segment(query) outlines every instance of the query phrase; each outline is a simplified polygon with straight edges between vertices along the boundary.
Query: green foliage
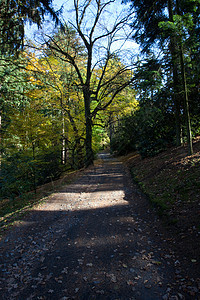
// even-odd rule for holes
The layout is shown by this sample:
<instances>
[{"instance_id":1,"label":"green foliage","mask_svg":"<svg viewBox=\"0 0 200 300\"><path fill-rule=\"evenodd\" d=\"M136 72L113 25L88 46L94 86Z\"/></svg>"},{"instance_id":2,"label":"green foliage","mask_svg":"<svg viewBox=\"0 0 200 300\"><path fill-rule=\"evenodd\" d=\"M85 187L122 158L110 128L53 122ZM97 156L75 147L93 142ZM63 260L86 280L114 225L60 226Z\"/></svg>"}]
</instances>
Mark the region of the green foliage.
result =
<instances>
[{"instance_id":1,"label":"green foliage","mask_svg":"<svg viewBox=\"0 0 200 300\"><path fill-rule=\"evenodd\" d=\"M33 189L32 175L31 166L32 161L31 158L23 155L23 161L21 155L16 153L16 154L11 157L9 157L5 160L3 160L1 167L1 173L0 182L1 186L0 195L2 198L5 197L13 197L27 191L28 190Z\"/></svg>"},{"instance_id":2,"label":"green foliage","mask_svg":"<svg viewBox=\"0 0 200 300\"><path fill-rule=\"evenodd\" d=\"M147 106L141 108L141 110L136 114L137 126L137 148L142 157L153 156L166 149L167 145L172 144L173 142L174 133L171 129L171 115L169 114L164 115L160 108L152 107L147 105Z\"/></svg>"},{"instance_id":3,"label":"green foliage","mask_svg":"<svg viewBox=\"0 0 200 300\"><path fill-rule=\"evenodd\" d=\"M111 142L111 149L120 155L137 149L142 157L148 157L153 156L166 149L167 145L173 144L175 133L172 128L171 125L173 121L173 117L170 113L164 114L161 109L158 108L149 104L145 104L137 111L133 115L126 117L122 119L116 131L113 139Z\"/></svg>"},{"instance_id":4,"label":"green foliage","mask_svg":"<svg viewBox=\"0 0 200 300\"><path fill-rule=\"evenodd\" d=\"M188 35L189 35L190 31L194 29L193 17L191 13L187 13L182 16L180 15L174 15L173 18L173 22L169 21L163 21L158 24L159 27L162 31L163 36L167 37L172 36L177 36L178 41L180 37L186 39L187 39Z\"/></svg>"},{"instance_id":5,"label":"green foliage","mask_svg":"<svg viewBox=\"0 0 200 300\"><path fill-rule=\"evenodd\" d=\"M0 11L0 53L11 55L16 54L19 49L23 47L24 31L24 27L27 20L31 23L36 23L39 27L44 19L45 14L48 12L57 25L61 23L58 17L58 12L54 11L52 4L52 0L18 0L20 1L12 0L7 1L5 0L1 0Z\"/></svg>"},{"instance_id":6,"label":"green foliage","mask_svg":"<svg viewBox=\"0 0 200 300\"><path fill-rule=\"evenodd\" d=\"M125 155L125 154L135 150L136 148L136 139L137 129L136 127L134 115L132 116L133 115L125 117L121 119L115 131L114 137L111 139L110 144L111 152L115 152L119 155Z\"/></svg>"},{"instance_id":7,"label":"green foliage","mask_svg":"<svg viewBox=\"0 0 200 300\"><path fill-rule=\"evenodd\" d=\"M60 162L60 151L55 152L47 150L44 154L37 155L34 159L32 156L32 154L27 152L25 153L21 151L12 155L11 157L4 158L1 166L0 181L0 198L12 198L16 197L36 188L36 186L41 185L50 181L58 178L63 171L63 167Z\"/></svg>"},{"instance_id":8,"label":"green foliage","mask_svg":"<svg viewBox=\"0 0 200 300\"><path fill-rule=\"evenodd\" d=\"M160 21L167 20L165 13L166 7L168 2L164 0L153 1L155 0L146 0L148 1L140 0L123 0L123 2L130 2L132 7L133 15L134 16L133 23L134 33L133 38L139 43L142 48L144 52L149 52L150 48L151 50L155 44L162 44L162 39L161 30L158 25Z\"/></svg>"},{"instance_id":9,"label":"green foliage","mask_svg":"<svg viewBox=\"0 0 200 300\"><path fill-rule=\"evenodd\" d=\"M161 56L168 58L162 64L164 78L163 83L169 86L172 79L173 81L173 87L171 84L171 89L174 95L172 99L174 104L173 111L175 115L176 139L177 145L181 145L181 133L182 127L187 128L187 137L190 154L192 151L192 146L190 124L190 113L194 123L194 116L195 108L193 109L199 101L199 93L195 87L199 86L199 76L200 72L198 55L200 42L199 38L200 34L199 18L200 14L200 4L198 0L167 1L157 0L159 1L145 0L127 0L123 2L131 2L133 14L133 24L135 31L133 38L139 43L143 52L147 54L151 51L157 55L160 51ZM145 84L149 82L147 77L146 80L141 81L139 88L142 88L142 94L149 93L145 88ZM199 119L199 112L195 114L195 118Z\"/></svg>"},{"instance_id":10,"label":"green foliage","mask_svg":"<svg viewBox=\"0 0 200 300\"><path fill-rule=\"evenodd\" d=\"M98 126L94 126L93 129L93 150L95 154L106 147L107 143L108 143L108 139L105 128Z\"/></svg>"},{"instance_id":11,"label":"green foliage","mask_svg":"<svg viewBox=\"0 0 200 300\"><path fill-rule=\"evenodd\" d=\"M114 137L111 141L111 149L120 155L134 150L138 150L142 157L153 156L166 149L167 146L173 144L175 135L174 128L174 123L175 123L172 104L171 103L171 95L168 87L163 85L163 66L161 62L156 59L154 55L148 54L146 61L142 64L138 61L138 68L135 73L135 80L133 84L136 91L138 91L139 109L135 111L135 113L121 119L118 125L115 129Z\"/></svg>"},{"instance_id":12,"label":"green foliage","mask_svg":"<svg viewBox=\"0 0 200 300\"><path fill-rule=\"evenodd\" d=\"M43 153L39 155L38 156L34 166L35 170L34 170L36 178L36 184L39 185L56 179L59 178L64 169L64 165L61 165L60 153L61 153L60 149L54 150L51 149L47 150Z\"/></svg>"}]
</instances>

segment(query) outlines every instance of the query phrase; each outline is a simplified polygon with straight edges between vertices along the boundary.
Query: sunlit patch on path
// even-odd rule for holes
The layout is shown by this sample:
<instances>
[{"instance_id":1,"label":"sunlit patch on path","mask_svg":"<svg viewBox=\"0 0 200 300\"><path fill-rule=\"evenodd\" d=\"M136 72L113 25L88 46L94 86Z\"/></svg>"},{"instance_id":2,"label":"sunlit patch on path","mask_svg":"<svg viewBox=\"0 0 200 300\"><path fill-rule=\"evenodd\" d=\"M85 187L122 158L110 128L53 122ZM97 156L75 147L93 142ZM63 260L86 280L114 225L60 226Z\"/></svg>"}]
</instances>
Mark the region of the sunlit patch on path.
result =
<instances>
[{"instance_id":1,"label":"sunlit patch on path","mask_svg":"<svg viewBox=\"0 0 200 300\"><path fill-rule=\"evenodd\" d=\"M129 201L125 200L125 195L123 178L123 174L115 171L119 163L110 162L107 166L106 173L105 170L105 166L103 167L100 165L95 168L95 172L91 174L89 172L86 177L82 178L74 184L67 186L60 191L55 193L51 196L47 206L43 206L37 209L40 210L57 211L61 210L72 211L88 209L93 209L104 208L108 207L129 205ZM50 201L53 205L48 206Z\"/></svg>"}]
</instances>

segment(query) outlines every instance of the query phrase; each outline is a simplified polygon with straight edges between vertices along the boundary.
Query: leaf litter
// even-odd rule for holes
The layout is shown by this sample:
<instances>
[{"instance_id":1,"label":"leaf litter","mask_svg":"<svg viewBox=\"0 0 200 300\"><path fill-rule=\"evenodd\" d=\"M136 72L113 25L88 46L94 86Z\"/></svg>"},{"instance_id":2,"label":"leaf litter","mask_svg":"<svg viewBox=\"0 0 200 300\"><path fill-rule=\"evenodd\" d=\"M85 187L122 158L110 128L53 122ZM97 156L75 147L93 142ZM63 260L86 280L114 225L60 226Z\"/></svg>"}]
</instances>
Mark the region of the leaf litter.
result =
<instances>
[{"instance_id":1,"label":"leaf litter","mask_svg":"<svg viewBox=\"0 0 200 300\"><path fill-rule=\"evenodd\" d=\"M139 198L135 187L131 182L127 171L120 162L111 160L112 164L108 161L88 169L78 182L62 188L62 198L58 195L53 196L28 216L21 227L14 228L1 243L0 267L1 267L0 287L2 294L2 299L9 300L13 297L17 299L48 299L48 295L61 299L80 299L86 293L94 298L96 294L105 297L112 295L119 299L128 299L132 297L145 300L151 289L151 296L147 299L186 299L190 297L198 299L200 281L185 277L179 260L171 249L167 247L167 240L159 228L160 224L158 219L150 209L145 199ZM71 206L71 210L60 212L59 205L63 207L63 203ZM126 195L122 190L128 191L129 199L125 201ZM191 264L196 264L197 260L192 257ZM93 242L93 246L87 244L88 239ZM91 208L96 209L96 213L92 212ZM125 283L126 289L122 288ZM23 225L27 222L27 227ZM79 236L79 240L74 238Z\"/></svg>"}]
</instances>

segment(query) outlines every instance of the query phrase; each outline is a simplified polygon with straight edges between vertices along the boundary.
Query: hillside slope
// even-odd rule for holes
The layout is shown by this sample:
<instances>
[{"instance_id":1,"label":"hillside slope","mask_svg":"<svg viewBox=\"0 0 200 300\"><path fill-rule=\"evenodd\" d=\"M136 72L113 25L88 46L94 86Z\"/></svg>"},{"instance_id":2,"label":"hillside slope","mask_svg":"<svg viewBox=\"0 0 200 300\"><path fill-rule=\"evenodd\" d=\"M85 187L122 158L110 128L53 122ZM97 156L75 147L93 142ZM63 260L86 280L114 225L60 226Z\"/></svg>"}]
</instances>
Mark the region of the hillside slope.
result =
<instances>
[{"instance_id":1,"label":"hillside slope","mask_svg":"<svg viewBox=\"0 0 200 300\"><path fill-rule=\"evenodd\" d=\"M200 248L200 136L194 140L194 154L187 157L187 149L186 145L179 147L174 147L152 158L141 159L139 155L135 154L131 154L123 160L128 165L135 180L139 185L157 211L163 221L168 235L168 240L175 244L175 251L179 252L180 256L185 262L187 269L188 261L192 266L194 277L199 276Z\"/></svg>"}]
</instances>

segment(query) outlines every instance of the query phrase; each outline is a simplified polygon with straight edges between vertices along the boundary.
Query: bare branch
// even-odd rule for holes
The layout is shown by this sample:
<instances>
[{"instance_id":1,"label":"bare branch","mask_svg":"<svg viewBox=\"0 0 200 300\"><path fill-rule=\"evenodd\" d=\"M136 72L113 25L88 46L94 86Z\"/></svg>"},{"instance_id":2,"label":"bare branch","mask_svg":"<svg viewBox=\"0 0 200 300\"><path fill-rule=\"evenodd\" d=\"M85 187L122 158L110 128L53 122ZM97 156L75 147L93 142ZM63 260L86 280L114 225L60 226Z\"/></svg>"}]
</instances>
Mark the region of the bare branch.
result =
<instances>
[{"instance_id":1,"label":"bare branch","mask_svg":"<svg viewBox=\"0 0 200 300\"><path fill-rule=\"evenodd\" d=\"M73 23L70 22L71 25L76 29L83 41L87 49L89 49L89 44L86 38L81 29L81 25L83 20L84 19L87 7L89 6L92 0L89 0L88 2L85 6L82 13L80 20L79 19L79 11L80 13L79 4L79 0L74 0L74 4L76 16L76 28Z\"/></svg>"},{"instance_id":2,"label":"bare branch","mask_svg":"<svg viewBox=\"0 0 200 300\"><path fill-rule=\"evenodd\" d=\"M49 48L54 50L62 54L66 57L68 62L74 67L76 71L82 86L84 85L84 82L80 71L78 66L75 61L74 57L73 57L67 52L63 50L53 38L49 37L49 38L53 43L56 46L54 46L47 41L46 43L49 47Z\"/></svg>"},{"instance_id":3,"label":"bare branch","mask_svg":"<svg viewBox=\"0 0 200 300\"><path fill-rule=\"evenodd\" d=\"M105 3L101 6L101 0L96 0L97 6L97 11L95 19L93 25L91 29L89 39L90 37L90 43L93 44L95 44L92 41L92 37L96 26L102 13L106 7L106 6L110 5L110 4L115 2L115 0L111 0Z\"/></svg>"},{"instance_id":4,"label":"bare branch","mask_svg":"<svg viewBox=\"0 0 200 300\"><path fill-rule=\"evenodd\" d=\"M88 8L91 3L92 0L88 0L87 4L84 6L82 14L79 21L77 18L78 23L77 21L77 24L79 27L80 27L85 16L87 8ZM79 11L78 8L78 4L77 6L77 13ZM78 0L77 0L77 3L80 1ZM75 3L76 0L74 1Z\"/></svg>"},{"instance_id":5,"label":"bare branch","mask_svg":"<svg viewBox=\"0 0 200 300\"><path fill-rule=\"evenodd\" d=\"M113 28L109 31L108 29L107 32L107 33L100 35L95 38L94 37L93 44L97 41L97 40L102 39L106 37L111 36L122 28L122 26L124 26L127 22L131 15L131 12L129 15L123 18L114 24Z\"/></svg>"},{"instance_id":6,"label":"bare branch","mask_svg":"<svg viewBox=\"0 0 200 300\"><path fill-rule=\"evenodd\" d=\"M134 78L130 79L130 80L126 82L117 89L116 90L111 97L111 98L107 103L102 106L101 102L98 103L96 107L93 111L92 113L92 117L95 118L97 113L100 111L102 111L106 110L106 109L113 101L118 94L129 85L136 79Z\"/></svg>"}]
</instances>

